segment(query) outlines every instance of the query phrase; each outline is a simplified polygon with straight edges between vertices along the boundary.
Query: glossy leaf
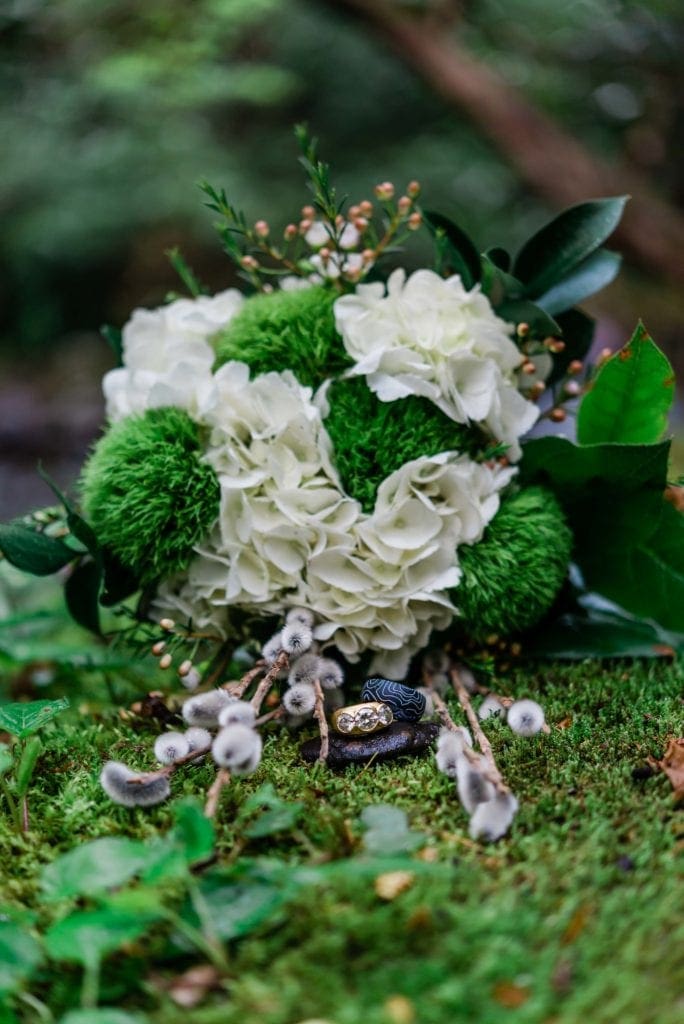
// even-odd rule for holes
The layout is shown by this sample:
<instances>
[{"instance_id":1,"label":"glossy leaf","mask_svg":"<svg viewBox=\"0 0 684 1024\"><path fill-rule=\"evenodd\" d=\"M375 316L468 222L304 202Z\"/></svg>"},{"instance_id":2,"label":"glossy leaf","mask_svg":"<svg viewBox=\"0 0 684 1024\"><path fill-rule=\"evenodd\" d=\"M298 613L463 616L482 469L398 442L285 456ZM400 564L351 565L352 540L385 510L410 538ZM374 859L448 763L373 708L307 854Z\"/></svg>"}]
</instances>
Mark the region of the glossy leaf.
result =
<instances>
[{"instance_id":1,"label":"glossy leaf","mask_svg":"<svg viewBox=\"0 0 684 1024\"><path fill-rule=\"evenodd\" d=\"M146 1019L138 1014L133 1014L114 1008L101 1007L92 1009L78 1010L72 1010L59 1020L59 1024L145 1024Z\"/></svg>"},{"instance_id":2,"label":"glossy leaf","mask_svg":"<svg viewBox=\"0 0 684 1024\"><path fill-rule=\"evenodd\" d=\"M432 211L424 212L425 219L429 227L436 236L443 238L447 245L444 253L448 267L453 272L459 274L466 288L470 289L480 280L481 272L480 256L472 241L463 230L456 225L448 218L439 213Z\"/></svg>"},{"instance_id":3,"label":"glossy leaf","mask_svg":"<svg viewBox=\"0 0 684 1024\"><path fill-rule=\"evenodd\" d=\"M578 441L583 444L611 443L634 444L647 444L657 442L663 435L675 392L674 375L670 363L649 336L643 325L639 324L629 342L602 365L580 406L577 424Z\"/></svg>"},{"instance_id":4,"label":"glossy leaf","mask_svg":"<svg viewBox=\"0 0 684 1024\"><path fill-rule=\"evenodd\" d=\"M240 819L250 816L256 811L263 811L260 815L245 828L244 833L248 838L262 838L292 829L300 818L304 808L304 804L300 802L287 802L278 797L272 784L267 783L248 798L241 807Z\"/></svg>"},{"instance_id":5,"label":"glossy leaf","mask_svg":"<svg viewBox=\"0 0 684 1024\"><path fill-rule=\"evenodd\" d=\"M32 734L49 722L63 710L69 707L69 702L67 698L60 698L56 700L40 700L26 703L22 702L0 705L0 729L10 733L22 739Z\"/></svg>"},{"instance_id":6,"label":"glossy leaf","mask_svg":"<svg viewBox=\"0 0 684 1024\"><path fill-rule=\"evenodd\" d=\"M52 925L45 934L45 944L49 955L55 959L79 963L91 967L126 943L133 941L143 935L154 922L163 916L162 911L129 913L105 907L91 911L75 912Z\"/></svg>"},{"instance_id":7,"label":"glossy leaf","mask_svg":"<svg viewBox=\"0 0 684 1024\"><path fill-rule=\"evenodd\" d=\"M92 559L87 559L80 562L68 578L64 587L64 594L67 607L70 614L76 623L96 635L100 635L99 597L102 578L101 567Z\"/></svg>"},{"instance_id":8,"label":"glossy leaf","mask_svg":"<svg viewBox=\"0 0 684 1024\"><path fill-rule=\"evenodd\" d=\"M206 876L201 882L200 889L212 929L219 938L225 941L236 939L248 934L271 919L280 911L290 894L288 887L282 887L259 881L234 882L217 873ZM200 923L192 903L188 900L182 911L182 917L197 928ZM185 946L183 936L177 936L175 940L178 945Z\"/></svg>"},{"instance_id":9,"label":"glossy leaf","mask_svg":"<svg viewBox=\"0 0 684 1024\"><path fill-rule=\"evenodd\" d=\"M526 284L526 294L533 298L542 295L565 278L602 245L611 234L620 220L627 196L594 200L578 204L568 208L548 223L523 246L514 263L513 273Z\"/></svg>"},{"instance_id":10,"label":"glossy leaf","mask_svg":"<svg viewBox=\"0 0 684 1024\"><path fill-rule=\"evenodd\" d=\"M384 856L415 850L425 844L425 835L410 830L406 813L399 808L386 804L367 806L361 814L361 820L366 829L364 836L364 848L368 853Z\"/></svg>"},{"instance_id":11,"label":"glossy leaf","mask_svg":"<svg viewBox=\"0 0 684 1024\"><path fill-rule=\"evenodd\" d=\"M530 329L530 336L541 339L551 336L561 335L561 329L558 323L536 304L526 299L507 299L494 308L497 315L503 319L516 325L526 322Z\"/></svg>"},{"instance_id":12,"label":"glossy leaf","mask_svg":"<svg viewBox=\"0 0 684 1024\"><path fill-rule=\"evenodd\" d=\"M572 309L555 317L562 332L562 337L565 346L562 352L554 354L552 371L547 383L552 385L565 376L568 366L572 360L584 360L591 346L594 337L595 321L579 309Z\"/></svg>"},{"instance_id":13,"label":"glossy leaf","mask_svg":"<svg viewBox=\"0 0 684 1024\"><path fill-rule=\"evenodd\" d=\"M596 445L581 447L556 436L527 442L521 466L521 482L541 481L556 492L565 509L575 540L574 558L583 574L587 588L610 599L633 614L654 620L666 629L684 634L684 516L664 500L669 442L653 445Z\"/></svg>"},{"instance_id":14,"label":"glossy leaf","mask_svg":"<svg viewBox=\"0 0 684 1024\"><path fill-rule=\"evenodd\" d=\"M81 895L93 895L122 884L139 872L146 864L148 857L147 847L141 842L121 837L105 837L78 846L58 857L42 870L41 885L44 898L48 900L59 900Z\"/></svg>"},{"instance_id":15,"label":"glossy leaf","mask_svg":"<svg viewBox=\"0 0 684 1024\"><path fill-rule=\"evenodd\" d=\"M535 300L539 306L552 316L568 310L585 299L593 295L612 282L619 272L621 261L621 255L600 248L580 264L568 275Z\"/></svg>"},{"instance_id":16,"label":"glossy leaf","mask_svg":"<svg viewBox=\"0 0 684 1024\"><path fill-rule=\"evenodd\" d=\"M24 980L30 977L33 972L43 959L43 955L40 947L36 940L26 931L14 922L6 921L0 921L0 997L19 989Z\"/></svg>"},{"instance_id":17,"label":"glossy leaf","mask_svg":"<svg viewBox=\"0 0 684 1024\"><path fill-rule=\"evenodd\" d=\"M143 877L146 882L155 883L170 878L182 878L193 864L207 859L212 855L215 835L211 821L204 816L202 809L195 800L185 800L176 805L175 810L176 824L167 835L148 845L147 860Z\"/></svg>"},{"instance_id":18,"label":"glossy leaf","mask_svg":"<svg viewBox=\"0 0 684 1024\"><path fill-rule=\"evenodd\" d=\"M0 524L0 550L8 562L23 571L40 576L49 575L57 571L75 558L76 554L59 539L50 537L23 525L11 523L9 524Z\"/></svg>"}]
</instances>

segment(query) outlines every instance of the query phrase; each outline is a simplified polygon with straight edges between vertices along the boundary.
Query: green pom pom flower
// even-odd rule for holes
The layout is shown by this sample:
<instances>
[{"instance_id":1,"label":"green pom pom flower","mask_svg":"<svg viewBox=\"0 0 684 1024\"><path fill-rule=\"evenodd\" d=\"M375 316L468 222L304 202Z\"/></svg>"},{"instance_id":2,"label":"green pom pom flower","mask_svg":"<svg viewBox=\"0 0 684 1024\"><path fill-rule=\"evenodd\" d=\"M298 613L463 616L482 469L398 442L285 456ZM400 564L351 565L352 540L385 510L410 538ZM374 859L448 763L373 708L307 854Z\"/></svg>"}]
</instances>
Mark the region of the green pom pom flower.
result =
<instances>
[{"instance_id":1,"label":"green pom pom flower","mask_svg":"<svg viewBox=\"0 0 684 1024\"><path fill-rule=\"evenodd\" d=\"M334 457L344 490L359 501L367 514L373 511L378 487L385 478L411 460L432 456L444 451L459 451L474 455L486 447L486 438L479 431L454 422L427 399L411 396L391 402L382 402L368 387L364 378L358 377L334 382L328 393L330 411L324 424L332 440Z\"/></svg>"},{"instance_id":2,"label":"green pom pom flower","mask_svg":"<svg viewBox=\"0 0 684 1024\"><path fill-rule=\"evenodd\" d=\"M459 558L463 576L458 588L452 592L452 598L459 609L465 627L476 640L493 633L507 635L529 628L541 619L551 606L565 578L572 548L572 535L559 504L552 493L543 488L534 486L511 494L504 499L497 514L487 527L484 537L479 543L459 548Z\"/></svg>"},{"instance_id":3,"label":"green pom pom flower","mask_svg":"<svg viewBox=\"0 0 684 1024\"><path fill-rule=\"evenodd\" d=\"M239 360L248 363L253 376L267 372L291 370L302 385L316 387L348 366L350 362L335 328L333 305L338 293L323 287L318 286L292 291L279 291L250 297L226 329L218 334L215 340L217 357L216 368L231 360Z\"/></svg>"},{"instance_id":4,"label":"green pom pom flower","mask_svg":"<svg viewBox=\"0 0 684 1024\"><path fill-rule=\"evenodd\" d=\"M148 583L182 569L189 562L194 547L208 531L219 512L219 485L213 469L200 461L199 429L184 411L176 408L158 408L123 420L113 425L99 441L84 468L82 479L83 508L101 544L111 549L124 565L135 573L142 583Z\"/></svg>"}]
</instances>

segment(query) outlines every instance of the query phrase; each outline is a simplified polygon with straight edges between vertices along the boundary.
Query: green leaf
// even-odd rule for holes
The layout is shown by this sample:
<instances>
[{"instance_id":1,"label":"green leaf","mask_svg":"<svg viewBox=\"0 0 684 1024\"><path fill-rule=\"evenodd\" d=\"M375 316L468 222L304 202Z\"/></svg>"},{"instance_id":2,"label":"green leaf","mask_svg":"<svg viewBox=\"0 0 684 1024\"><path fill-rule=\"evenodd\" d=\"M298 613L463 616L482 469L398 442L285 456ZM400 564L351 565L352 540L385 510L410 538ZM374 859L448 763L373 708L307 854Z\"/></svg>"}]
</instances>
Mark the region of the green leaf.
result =
<instances>
[{"instance_id":1,"label":"green leaf","mask_svg":"<svg viewBox=\"0 0 684 1024\"><path fill-rule=\"evenodd\" d=\"M100 604L107 607L117 604L134 594L140 588L140 582L132 571L124 566L108 548L102 548L101 553L103 572L103 587L100 597Z\"/></svg>"},{"instance_id":2,"label":"green leaf","mask_svg":"<svg viewBox=\"0 0 684 1024\"><path fill-rule=\"evenodd\" d=\"M167 835L148 846L147 862L142 879L152 885L169 878L183 878L193 864L205 860L213 854L215 834L211 821L204 816L202 808L194 799L179 802L174 809L176 823Z\"/></svg>"},{"instance_id":3,"label":"green leaf","mask_svg":"<svg viewBox=\"0 0 684 1024\"><path fill-rule=\"evenodd\" d=\"M611 443L638 444L654 443L662 437L675 393L674 376L671 365L640 322L628 344L603 364L579 407L577 427L578 440L583 444Z\"/></svg>"},{"instance_id":4,"label":"green leaf","mask_svg":"<svg viewBox=\"0 0 684 1024\"><path fill-rule=\"evenodd\" d=\"M11 748L7 743L0 743L0 776L4 775L12 768L14 761Z\"/></svg>"},{"instance_id":5,"label":"green leaf","mask_svg":"<svg viewBox=\"0 0 684 1024\"><path fill-rule=\"evenodd\" d=\"M675 635L665 632L655 624L618 611L580 609L576 612L564 614L556 620L545 624L543 628L524 641L525 656L567 660L582 660L588 658L624 658L671 656L676 651L684 651L684 635Z\"/></svg>"},{"instance_id":6,"label":"green leaf","mask_svg":"<svg viewBox=\"0 0 684 1024\"><path fill-rule=\"evenodd\" d=\"M72 1010L59 1020L58 1024L145 1024L145 1018L138 1014L132 1014L115 1008L101 1007L94 1009Z\"/></svg>"},{"instance_id":7,"label":"green leaf","mask_svg":"<svg viewBox=\"0 0 684 1024\"><path fill-rule=\"evenodd\" d=\"M57 571L75 558L75 552L69 548L59 539L50 537L26 526L12 523L8 524L0 524L0 550L8 562L21 570L38 576L49 575Z\"/></svg>"},{"instance_id":8,"label":"green leaf","mask_svg":"<svg viewBox=\"0 0 684 1024\"><path fill-rule=\"evenodd\" d=\"M514 324L527 323L530 329L530 337L545 338L551 336L557 336L561 334L561 329L558 323L543 310L534 303L525 299L506 299L495 307L496 314L504 320Z\"/></svg>"},{"instance_id":9,"label":"green leaf","mask_svg":"<svg viewBox=\"0 0 684 1024\"><path fill-rule=\"evenodd\" d=\"M60 698L56 700L41 700L30 702L21 702L5 704L0 706L0 729L10 733L22 739L30 735L41 728L63 710L69 707L69 702L67 698Z\"/></svg>"},{"instance_id":10,"label":"green leaf","mask_svg":"<svg viewBox=\"0 0 684 1024\"><path fill-rule=\"evenodd\" d=\"M25 796L28 790L38 758L42 752L43 748L40 738L34 735L28 739L17 768L15 782L17 795L21 798Z\"/></svg>"},{"instance_id":11,"label":"green leaf","mask_svg":"<svg viewBox=\"0 0 684 1024\"><path fill-rule=\"evenodd\" d=\"M281 832L291 830L296 824L304 809L304 804L300 802L290 803L282 800L277 795L272 784L268 783L261 787L245 801L240 810L240 821L257 811L266 808L259 817L245 828L244 833L248 838L262 838Z\"/></svg>"},{"instance_id":12,"label":"green leaf","mask_svg":"<svg viewBox=\"0 0 684 1024\"><path fill-rule=\"evenodd\" d=\"M576 267L570 274L557 283L536 299L537 305L552 315L564 312L602 289L612 282L620 269L621 255L603 249L599 249Z\"/></svg>"},{"instance_id":13,"label":"green leaf","mask_svg":"<svg viewBox=\"0 0 684 1024\"><path fill-rule=\"evenodd\" d=\"M508 272L511 266L511 256L506 250L500 247L493 247L485 251L484 255L491 263L504 272Z\"/></svg>"},{"instance_id":14,"label":"green leaf","mask_svg":"<svg viewBox=\"0 0 684 1024\"><path fill-rule=\"evenodd\" d=\"M116 366L120 368L123 364L123 348L122 331L120 329L108 324L100 326L100 332L114 354L116 361Z\"/></svg>"},{"instance_id":15,"label":"green leaf","mask_svg":"<svg viewBox=\"0 0 684 1024\"><path fill-rule=\"evenodd\" d=\"M610 599L631 613L655 621L663 628L684 634L684 516L664 500L669 442L652 445L595 445L583 447L557 437L548 437L527 442L521 466L521 483L542 482L555 491L564 506L575 540L574 559L580 568L587 588Z\"/></svg>"},{"instance_id":16,"label":"green leaf","mask_svg":"<svg viewBox=\"0 0 684 1024\"><path fill-rule=\"evenodd\" d=\"M31 976L36 967L41 963L43 956L41 949L37 941L25 930L12 922L0 921L0 996L8 994L18 989L24 980Z\"/></svg>"},{"instance_id":17,"label":"green leaf","mask_svg":"<svg viewBox=\"0 0 684 1024\"><path fill-rule=\"evenodd\" d=\"M120 837L105 837L78 846L57 858L42 870L41 885L44 898L51 901L64 899L80 895L93 895L123 884L143 869L148 859L148 850L142 842Z\"/></svg>"},{"instance_id":18,"label":"green leaf","mask_svg":"<svg viewBox=\"0 0 684 1024\"><path fill-rule=\"evenodd\" d=\"M76 623L96 635L101 635L99 608L99 597L102 580L102 571L100 565L92 559L88 558L81 561L67 579L64 588L64 594L67 607L70 614Z\"/></svg>"},{"instance_id":19,"label":"green leaf","mask_svg":"<svg viewBox=\"0 0 684 1024\"><path fill-rule=\"evenodd\" d=\"M568 208L548 223L523 246L515 261L513 274L526 284L526 294L533 297L542 295L567 276L602 245L618 224L628 197L622 196L584 202Z\"/></svg>"},{"instance_id":20,"label":"green leaf","mask_svg":"<svg viewBox=\"0 0 684 1024\"><path fill-rule=\"evenodd\" d=\"M474 244L464 231L443 215L433 211L425 211L424 216L428 226L437 239L443 239L446 244L443 253L448 269L459 274L466 288L470 289L480 280L481 274L480 256Z\"/></svg>"},{"instance_id":21,"label":"green leaf","mask_svg":"<svg viewBox=\"0 0 684 1024\"><path fill-rule=\"evenodd\" d=\"M578 309L573 309L554 317L562 331L562 336L565 346L562 352L553 354L553 368L546 384L552 385L565 376L569 364L574 360L583 361L591 346L594 336L595 324L594 320Z\"/></svg>"},{"instance_id":22,"label":"green leaf","mask_svg":"<svg viewBox=\"0 0 684 1024\"><path fill-rule=\"evenodd\" d=\"M233 882L218 872L205 876L200 885L200 893L204 900L212 929L219 938L225 941L236 939L248 934L275 916L290 896L290 892L287 887L278 887L266 882ZM194 926L199 928L200 922L189 898L181 913L183 918ZM184 948L185 940L179 935L174 941Z\"/></svg>"},{"instance_id":23,"label":"green leaf","mask_svg":"<svg viewBox=\"0 0 684 1024\"><path fill-rule=\"evenodd\" d=\"M380 804L366 807L361 815L361 821L367 830L364 835L364 846L367 852L377 855L386 856L404 852L409 852L424 845L425 837L422 833L414 832L409 829L407 817L404 811L391 805Z\"/></svg>"},{"instance_id":24,"label":"green leaf","mask_svg":"<svg viewBox=\"0 0 684 1024\"><path fill-rule=\"evenodd\" d=\"M133 941L143 935L154 922L163 916L161 911L128 913L106 907L95 910L75 912L51 926L45 936L45 945L50 956L55 959L79 963L91 967L126 943Z\"/></svg>"}]
</instances>

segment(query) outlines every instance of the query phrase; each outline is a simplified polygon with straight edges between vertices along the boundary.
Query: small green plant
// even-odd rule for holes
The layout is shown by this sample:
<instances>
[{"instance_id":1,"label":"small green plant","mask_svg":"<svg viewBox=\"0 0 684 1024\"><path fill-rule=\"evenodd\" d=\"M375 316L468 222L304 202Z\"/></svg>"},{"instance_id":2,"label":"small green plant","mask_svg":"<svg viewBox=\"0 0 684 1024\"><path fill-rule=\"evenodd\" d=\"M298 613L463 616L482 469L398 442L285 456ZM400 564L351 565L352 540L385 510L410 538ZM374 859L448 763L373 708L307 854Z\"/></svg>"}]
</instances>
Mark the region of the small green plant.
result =
<instances>
[{"instance_id":1,"label":"small green plant","mask_svg":"<svg viewBox=\"0 0 684 1024\"><path fill-rule=\"evenodd\" d=\"M11 743L0 744L0 785L7 807L13 818L18 832L27 832L29 828L28 792L36 765L43 750L43 744L37 732L70 704L67 698L55 700L40 700L27 703L21 702L7 704L0 707L0 729L10 734L15 740Z\"/></svg>"}]
</instances>

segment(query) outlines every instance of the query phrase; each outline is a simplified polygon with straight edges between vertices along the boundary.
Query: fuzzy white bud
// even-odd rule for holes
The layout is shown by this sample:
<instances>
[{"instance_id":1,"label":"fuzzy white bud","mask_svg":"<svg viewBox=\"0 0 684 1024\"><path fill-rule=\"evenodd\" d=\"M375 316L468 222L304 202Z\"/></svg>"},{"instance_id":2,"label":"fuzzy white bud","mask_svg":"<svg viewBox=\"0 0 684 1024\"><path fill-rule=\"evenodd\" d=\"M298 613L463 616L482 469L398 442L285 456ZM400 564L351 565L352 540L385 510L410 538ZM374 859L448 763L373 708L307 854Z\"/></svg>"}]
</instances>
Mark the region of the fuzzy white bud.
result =
<instances>
[{"instance_id":1,"label":"fuzzy white bud","mask_svg":"<svg viewBox=\"0 0 684 1024\"><path fill-rule=\"evenodd\" d=\"M463 749L465 744L472 747L472 739L466 727L457 727L456 730L441 728L437 742L436 759L437 769L451 778L456 779L459 761L463 756Z\"/></svg>"},{"instance_id":2,"label":"fuzzy white bud","mask_svg":"<svg viewBox=\"0 0 684 1024\"><path fill-rule=\"evenodd\" d=\"M515 702L509 707L507 717L508 724L513 731L519 735L527 737L534 735L542 729L545 723L545 717L543 709L537 702L529 699L523 699Z\"/></svg>"},{"instance_id":3,"label":"fuzzy white bud","mask_svg":"<svg viewBox=\"0 0 684 1024\"><path fill-rule=\"evenodd\" d=\"M184 757L190 752L189 744L185 735L179 732L171 731L160 735L155 739L154 750L155 756L160 763L164 765L172 764Z\"/></svg>"},{"instance_id":4,"label":"fuzzy white bud","mask_svg":"<svg viewBox=\"0 0 684 1024\"><path fill-rule=\"evenodd\" d=\"M307 653L295 660L292 664L288 677L288 685L293 686L301 683L312 684L320 675L321 664L326 659L321 659L315 654L311 653Z\"/></svg>"},{"instance_id":5,"label":"fuzzy white bud","mask_svg":"<svg viewBox=\"0 0 684 1024\"><path fill-rule=\"evenodd\" d=\"M218 718L219 725L223 727L235 724L240 724L249 727L253 727L256 717L254 708L249 701L236 700L225 706L220 712Z\"/></svg>"},{"instance_id":6,"label":"fuzzy white bud","mask_svg":"<svg viewBox=\"0 0 684 1024\"><path fill-rule=\"evenodd\" d=\"M281 636L282 644L283 649L290 655L298 656L309 650L313 641L313 635L310 627L300 622L289 623L283 628Z\"/></svg>"},{"instance_id":7,"label":"fuzzy white bud","mask_svg":"<svg viewBox=\"0 0 684 1024\"><path fill-rule=\"evenodd\" d=\"M152 806L165 800L170 795L170 786L167 776L160 776L138 783L134 781L141 778L140 773L135 772L123 763L111 761L105 764L100 775L100 782L106 794L116 803L127 807L142 806Z\"/></svg>"},{"instance_id":8,"label":"fuzzy white bud","mask_svg":"<svg viewBox=\"0 0 684 1024\"><path fill-rule=\"evenodd\" d=\"M497 793L491 800L478 804L471 818L469 832L472 839L481 839L492 842L504 836L510 827L518 809L518 801L512 793Z\"/></svg>"},{"instance_id":9,"label":"fuzzy white bud","mask_svg":"<svg viewBox=\"0 0 684 1024\"><path fill-rule=\"evenodd\" d=\"M182 712L184 720L191 726L214 727L218 724L218 717L221 710L236 699L222 689L216 689L189 698L183 705Z\"/></svg>"},{"instance_id":10,"label":"fuzzy white bud","mask_svg":"<svg viewBox=\"0 0 684 1024\"><path fill-rule=\"evenodd\" d=\"M505 715L505 709L498 699L493 694L488 694L481 703L477 713L480 721L485 721L492 717Z\"/></svg>"},{"instance_id":11,"label":"fuzzy white bud","mask_svg":"<svg viewBox=\"0 0 684 1024\"><path fill-rule=\"evenodd\" d=\"M305 625L312 629L314 622L314 614L308 609L300 607L296 607L289 610L286 616L286 624L294 624Z\"/></svg>"},{"instance_id":12,"label":"fuzzy white bud","mask_svg":"<svg viewBox=\"0 0 684 1024\"><path fill-rule=\"evenodd\" d=\"M259 734L252 729L242 724L232 724L222 729L215 738L212 747L212 755L216 763L221 767L226 768L233 774L237 776L251 774L261 761L262 742Z\"/></svg>"},{"instance_id":13,"label":"fuzzy white bud","mask_svg":"<svg viewBox=\"0 0 684 1024\"><path fill-rule=\"evenodd\" d=\"M262 657L268 664L272 664L283 649L282 638L282 632L279 631L270 638L264 645L262 649Z\"/></svg>"},{"instance_id":14,"label":"fuzzy white bud","mask_svg":"<svg viewBox=\"0 0 684 1024\"><path fill-rule=\"evenodd\" d=\"M190 727L185 732L185 738L189 746L190 752L199 750L203 750L211 746L212 740L211 734L206 728L198 727Z\"/></svg>"},{"instance_id":15,"label":"fuzzy white bud","mask_svg":"<svg viewBox=\"0 0 684 1024\"><path fill-rule=\"evenodd\" d=\"M332 659L326 658L321 658L319 666L319 674L318 678L323 689L328 690L337 689L344 684L344 671L341 665Z\"/></svg>"},{"instance_id":16,"label":"fuzzy white bud","mask_svg":"<svg viewBox=\"0 0 684 1024\"><path fill-rule=\"evenodd\" d=\"M496 792L491 782L485 778L483 771L485 767L485 760L481 758L478 764L472 762L462 756L457 763L457 790L459 799L463 807L469 814L473 814L479 805L492 799Z\"/></svg>"},{"instance_id":17,"label":"fuzzy white bud","mask_svg":"<svg viewBox=\"0 0 684 1024\"><path fill-rule=\"evenodd\" d=\"M193 667L186 675L182 677L182 684L186 689L191 691L196 689L200 685L202 677L198 669Z\"/></svg>"},{"instance_id":18,"label":"fuzzy white bud","mask_svg":"<svg viewBox=\"0 0 684 1024\"><path fill-rule=\"evenodd\" d=\"M300 683L290 687L284 695L282 701L284 707L288 714L299 716L303 715L310 716L314 709L316 700L314 688L310 685L304 683Z\"/></svg>"}]
</instances>

